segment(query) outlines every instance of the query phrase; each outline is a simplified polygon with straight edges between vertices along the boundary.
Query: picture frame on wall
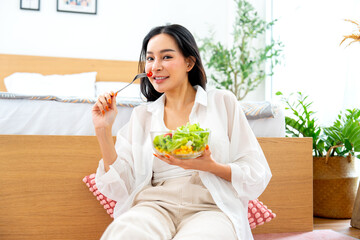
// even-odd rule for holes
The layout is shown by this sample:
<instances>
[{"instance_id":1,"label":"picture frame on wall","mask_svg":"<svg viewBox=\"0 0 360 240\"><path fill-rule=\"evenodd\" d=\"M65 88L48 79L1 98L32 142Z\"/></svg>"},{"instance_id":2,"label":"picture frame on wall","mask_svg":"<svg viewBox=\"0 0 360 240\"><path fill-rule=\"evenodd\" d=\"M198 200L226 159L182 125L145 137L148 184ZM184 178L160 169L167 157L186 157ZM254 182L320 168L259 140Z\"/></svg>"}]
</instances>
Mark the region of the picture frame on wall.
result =
<instances>
[{"instance_id":1,"label":"picture frame on wall","mask_svg":"<svg viewBox=\"0 0 360 240\"><path fill-rule=\"evenodd\" d=\"M97 0L57 0L57 11L60 12L78 13L89 14L96 14L97 12Z\"/></svg>"},{"instance_id":2,"label":"picture frame on wall","mask_svg":"<svg viewBox=\"0 0 360 240\"><path fill-rule=\"evenodd\" d=\"M20 0L20 9L25 10L29 10L40 11L40 0Z\"/></svg>"}]
</instances>

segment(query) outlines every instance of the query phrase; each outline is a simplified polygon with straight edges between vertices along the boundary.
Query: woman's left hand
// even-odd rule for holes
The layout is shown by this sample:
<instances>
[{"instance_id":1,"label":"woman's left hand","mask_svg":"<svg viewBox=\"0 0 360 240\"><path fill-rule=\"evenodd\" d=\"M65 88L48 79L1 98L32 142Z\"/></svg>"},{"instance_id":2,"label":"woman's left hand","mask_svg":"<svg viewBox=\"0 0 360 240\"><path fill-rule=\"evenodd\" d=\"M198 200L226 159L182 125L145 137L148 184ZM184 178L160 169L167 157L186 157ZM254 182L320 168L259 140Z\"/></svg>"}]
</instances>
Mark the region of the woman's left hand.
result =
<instances>
[{"instance_id":1,"label":"woman's left hand","mask_svg":"<svg viewBox=\"0 0 360 240\"><path fill-rule=\"evenodd\" d=\"M228 165L219 163L214 160L211 155L211 151L209 150L209 146L207 145L202 155L196 158L192 159L179 159L169 155L163 156L157 155L159 154L154 154L156 157L163 161L168 163L169 164L178 166L185 169L190 169L204 171L212 173L219 177L220 177L230 182L231 182L231 167Z\"/></svg>"},{"instance_id":2,"label":"woman's left hand","mask_svg":"<svg viewBox=\"0 0 360 240\"><path fill-rule=\"evenodd\" d=\"M208 145L207 145L202 155L196 158L190 159L179 159L175 157L168 155L163 156L156 154L154 154L156 157L163 161L168 163L169 164L178 166L185 169L191 169L205 171L210 172L214 167L217 164L213 158L212 158L210 149L209 149Z\"/></svg>"}]
</instances>

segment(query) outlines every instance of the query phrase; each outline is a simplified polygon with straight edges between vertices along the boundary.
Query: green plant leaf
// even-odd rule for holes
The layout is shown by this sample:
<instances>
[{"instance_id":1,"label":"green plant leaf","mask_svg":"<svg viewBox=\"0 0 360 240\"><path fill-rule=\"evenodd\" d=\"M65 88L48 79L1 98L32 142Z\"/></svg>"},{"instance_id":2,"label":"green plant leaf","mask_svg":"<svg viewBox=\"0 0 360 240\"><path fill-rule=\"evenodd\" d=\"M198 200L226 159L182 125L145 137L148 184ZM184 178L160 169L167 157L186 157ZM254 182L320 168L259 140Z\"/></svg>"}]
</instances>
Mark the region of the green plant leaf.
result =
<instances>
[{"instance_id":1,"label":"green plant leaf","mask_svg":"<svg viewBox=\"0 0 360 240\"><path fill-rule=\"evenodd\" d=\"M345 147L347 151L351 151L353 147L351 143L348 139L345 139Z\"/></svg>"},{"instance_id":2,"label":"green plant leaf","mask_svg":"<svg viewBox=\"0 0 360 240\"><path fill-rule=\"evenodd\" d=\"M358 139L353 142L354 151L356 152L360 152L360 139Z\"/></svg>"},{"instance_id":3,"label":"green plant leaf","mask_svg":"<svg viewBox=\"0 0 360 240\"><path fill-rule=\"evenodd\" d=\"M348 137L351 142L355 141L356 139L360 139L360 127L357 122L353 122L347 125L349 127L344 131L347 131L343 134Z\"/></svg>"}]
</instances>

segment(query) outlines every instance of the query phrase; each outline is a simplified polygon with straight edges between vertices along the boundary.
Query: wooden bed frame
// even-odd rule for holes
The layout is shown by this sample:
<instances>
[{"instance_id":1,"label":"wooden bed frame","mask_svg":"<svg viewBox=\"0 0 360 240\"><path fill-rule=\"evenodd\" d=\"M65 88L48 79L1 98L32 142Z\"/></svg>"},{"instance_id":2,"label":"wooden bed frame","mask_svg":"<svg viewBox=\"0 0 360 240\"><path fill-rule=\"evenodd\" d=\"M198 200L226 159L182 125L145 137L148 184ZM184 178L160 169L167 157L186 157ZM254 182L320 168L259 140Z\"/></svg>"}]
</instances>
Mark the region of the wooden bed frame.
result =
<instances>
[{"instance_id":1,"label":"wooden bed frame","mask_svg":"<svg viewBox=\"0 0 360 240\"><path fill-rule=\"evenodd\" d=\"M95 172L100 158L100 150L95 136L0 135L0 239L4 240L21 239L49 239L53 240L62 239L99 239L106 227L112 220L97 200L82 181L83 177ZM258 138L272 171L273 176L268 187L259 199L278 215L270 222L256 228L252 233L313 231L313 201L312 138ZM137 63L133 62L24 56L12 55L0 55L0 91L5 91L2 79L15 72L36 72L44 74L63 74L98 71L98 81L130 81L137 72Z\"/></svg>"},{"instance_id":2,"label":"wooden bed frame","mask_svg":"<svg viewBox=\"0 0 360 240\"><path fill-rule=\"evenodd\" d=\"M27 72L40 73L44 75L57 74L70 74L86 72L98 72L96 81L111 81L130 82L138 72L138 62L132 61L104 60L90 59L68 58L33 56L15 55L10 55L0 54L0 91L7 91L4 82L4 78L16 72Z\"/></svg>"},{"instance_id":3,"label":"wooden bed frame","mask_svg":"<svg viewBox=\"0 0 360 240\"><path fill-rule=\"evenodd\" d=\"M101 157L96 136L47 136L25 135L0 135L0 180L1 184L0 197L0 239L5 240L49 239L58 240L99 239L111 219L104 209L82 181L83 177L95 172L99 161ZM253 233L311 231L313 227L312 172L312 138L258 138L263 149L272 171L273 176L267 188L259 199L277 214L277 218L254 229Z\"/></svg>"}]
</instances>

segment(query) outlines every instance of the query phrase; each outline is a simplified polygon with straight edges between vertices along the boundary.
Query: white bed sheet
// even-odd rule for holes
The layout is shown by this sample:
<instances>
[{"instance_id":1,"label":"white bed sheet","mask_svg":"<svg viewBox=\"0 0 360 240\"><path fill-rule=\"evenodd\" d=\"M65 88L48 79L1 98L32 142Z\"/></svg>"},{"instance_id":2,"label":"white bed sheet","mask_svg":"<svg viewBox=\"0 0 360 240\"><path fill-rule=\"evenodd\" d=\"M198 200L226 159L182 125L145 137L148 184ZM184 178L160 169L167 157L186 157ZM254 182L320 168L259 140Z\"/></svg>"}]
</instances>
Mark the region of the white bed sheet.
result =
<instances>
[{"instance_id":1,"label":"white bed sheet","mask_svg":"<svg viewBox=\"0 0 360 240\"><path fill-rule=\"evenodd\" d=\"M91 111L93 104L91 103L67 103L52 101L17 99L0 99L0 134L36 135L95 135L95 133L92 122ZM116 131L128 121L133 108L118 106L118 116L115 121L112 134L116 136Z\"/></svg>"},{"instance_id":2,"label":"white bed sheet","mask_svg":"<svg viewBox=\"0 0 360 240\"><path fill-rule=\"evenodd\" d=\"M34 100L20 99L0 99L0 134L36 135L95 135L91 115L91 109L94 103L67 103L55 101ZM250 126L254 132L255 136L260 137L285 137L285 118L283 110L279 108L274 118L270 118L253 120L248 120ZM127 123L130 117L133 107L123 106L118 106L118 115L115 121L112 133L115 137L118 130Z\"/></svg>"}]
</instances>

